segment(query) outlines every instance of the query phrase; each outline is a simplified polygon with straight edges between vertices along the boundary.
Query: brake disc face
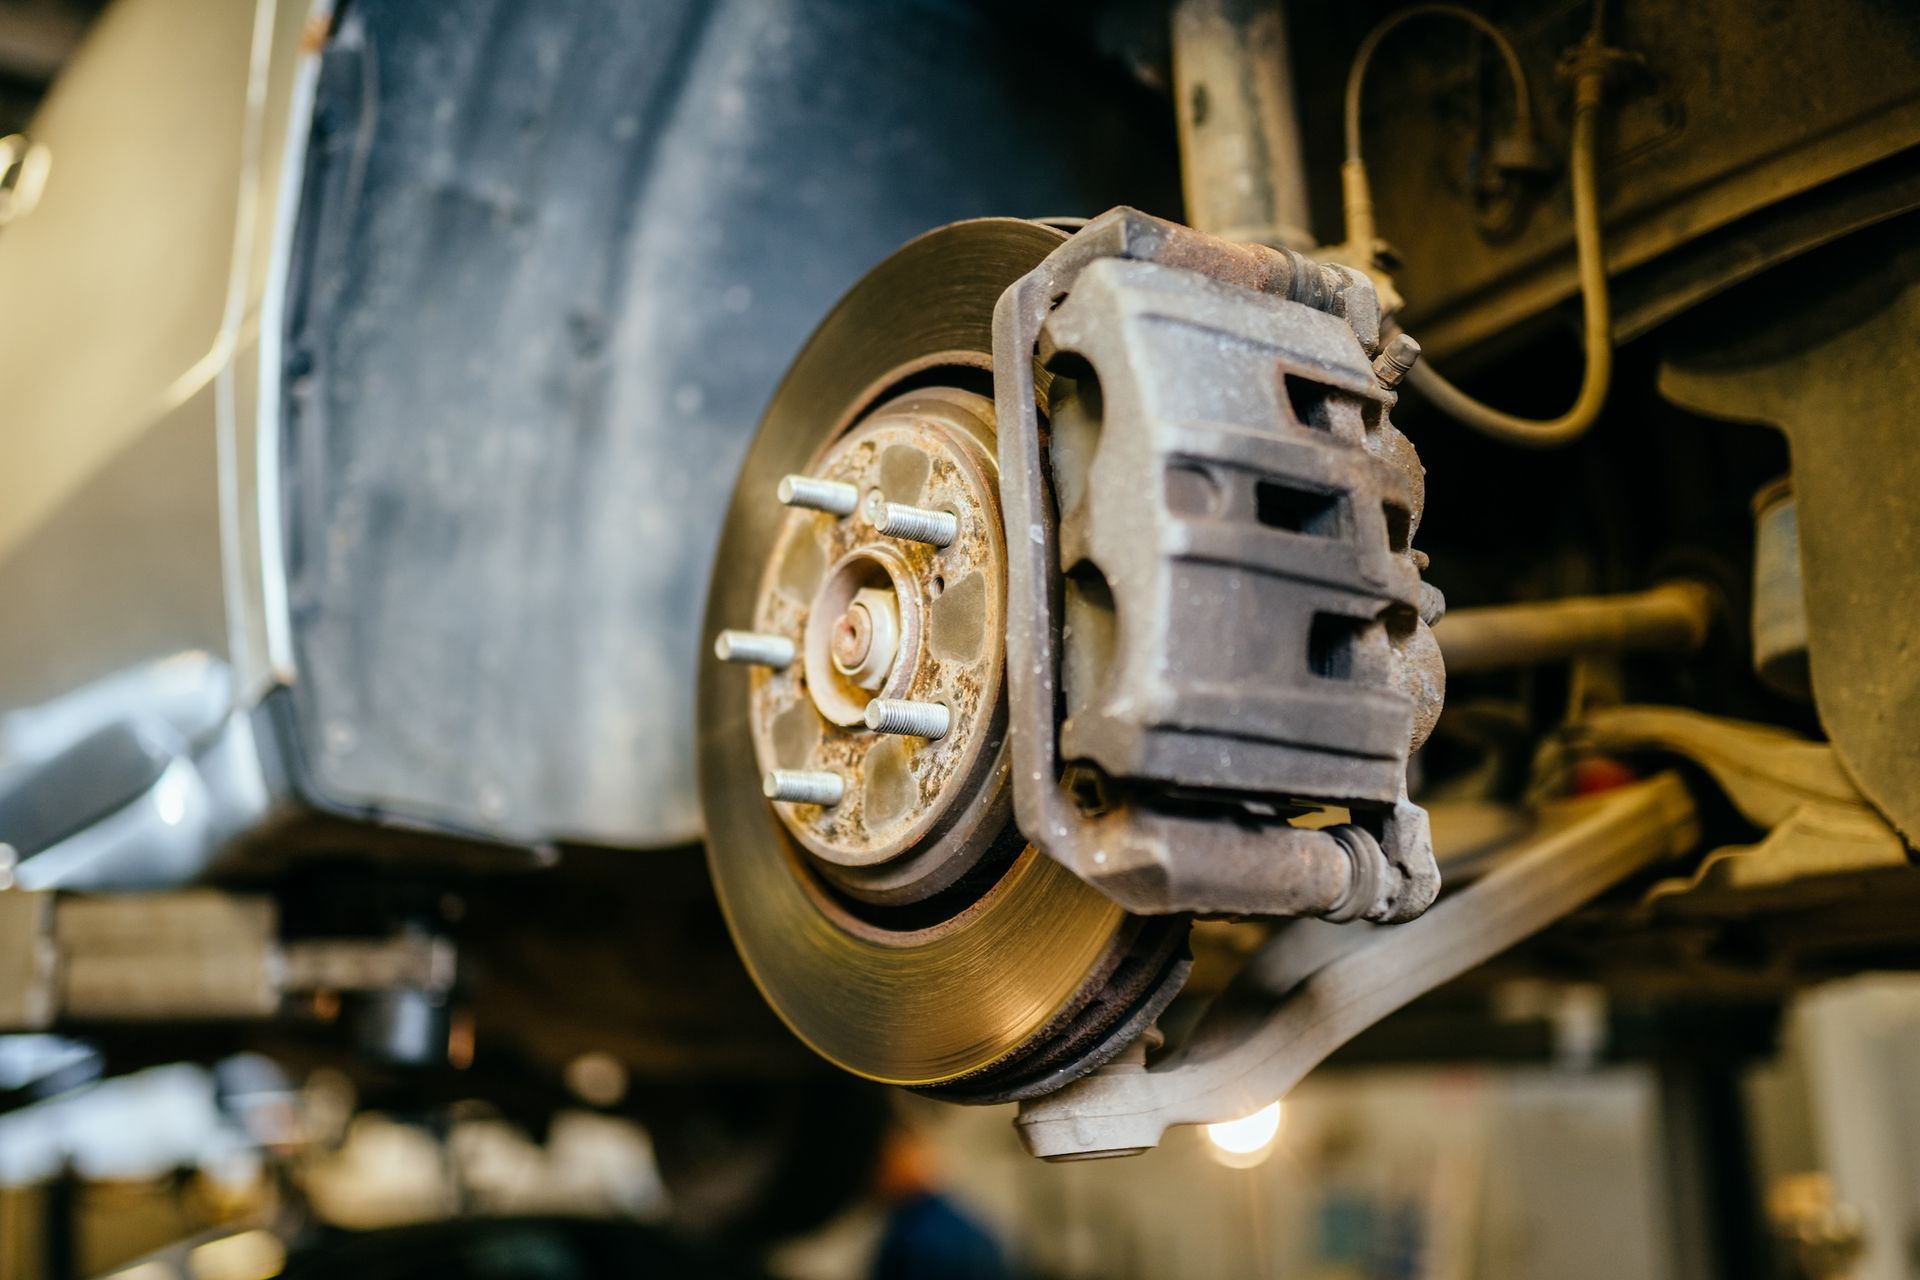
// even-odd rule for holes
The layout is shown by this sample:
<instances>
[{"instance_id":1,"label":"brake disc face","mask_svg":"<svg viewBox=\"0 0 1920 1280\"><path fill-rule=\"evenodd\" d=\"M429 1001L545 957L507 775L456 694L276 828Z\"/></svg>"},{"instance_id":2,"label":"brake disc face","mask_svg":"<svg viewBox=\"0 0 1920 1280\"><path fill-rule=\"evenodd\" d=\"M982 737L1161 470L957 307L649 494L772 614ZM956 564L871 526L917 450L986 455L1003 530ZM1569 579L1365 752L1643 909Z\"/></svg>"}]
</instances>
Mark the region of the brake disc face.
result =
<instances>
[{"instance_id":1,"label":"brake disc face","mask_svg":"<svg viewBox=\"0 0 1920 1280\"><path fill-rule=\"evenodd\" d=\"M914 242L872 271L823 322L777 393L745 462L730 506L708 601L707 634L750 629L791 659L752 667L704 657L700 683L700 778L713 880L738 947L757 984L788 1025L823 1056L862 1076L975 1100L1026 1096L1098 1065L1141 1030L1173 995L1184 972L1185 920L1135 918L1023 841L1011 820L1004 682L1005 539L999 508L989 367L992 311L1000 293L1061 243L1061 234L1035 223L989 219L940 229ZM866 726L874 698L946 709L945 733L880 733ZM788 474L832 482L859 500L838 510L784 506L775 493ZM886 502L952 518L933 542L882 532ZM766 799L762 779L776 769L830 782L814 802Z\"/></svg>"}]
</instances>

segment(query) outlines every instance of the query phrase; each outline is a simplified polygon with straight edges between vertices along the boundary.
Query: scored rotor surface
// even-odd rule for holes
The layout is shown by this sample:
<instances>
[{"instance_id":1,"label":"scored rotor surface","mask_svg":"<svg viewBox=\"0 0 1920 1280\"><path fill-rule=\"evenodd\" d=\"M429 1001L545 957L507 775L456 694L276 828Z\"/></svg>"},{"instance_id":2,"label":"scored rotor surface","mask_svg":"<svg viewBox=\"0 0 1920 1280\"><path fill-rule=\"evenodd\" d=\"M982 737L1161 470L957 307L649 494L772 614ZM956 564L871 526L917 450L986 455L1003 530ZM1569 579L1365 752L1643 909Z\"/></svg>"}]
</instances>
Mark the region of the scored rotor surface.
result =
<instances>
[{"instance_id":1,"label":"scored rotor surface","mask_svg":"<svg viewBox=\"0 0 1920 1280\"><path fill-rule=\"evenodd\" d=\"M702 661L698 701L700 783L713 881L734 939L755 981L779 1015L816 1051L851 1072L888 1083L919 1086L948 1084L1026 1056L1093 1003L1141 933L1136 920L1053 861L1028 846L986 892L948 918L889 929L885 913L857 912L835 895L763 796L749 716L751 672L708 655ZM744 463L725 523L709 595L706 635L752 623L763 573L787 511L773 497L782 475L805 472L840 434L910 376L989 367L993 308L1001 292L1062 243L1061 233L1035 223L992 218L941 228L911 243L871 271L822 322L779 388Z\"/></svg>"}]
</instances>

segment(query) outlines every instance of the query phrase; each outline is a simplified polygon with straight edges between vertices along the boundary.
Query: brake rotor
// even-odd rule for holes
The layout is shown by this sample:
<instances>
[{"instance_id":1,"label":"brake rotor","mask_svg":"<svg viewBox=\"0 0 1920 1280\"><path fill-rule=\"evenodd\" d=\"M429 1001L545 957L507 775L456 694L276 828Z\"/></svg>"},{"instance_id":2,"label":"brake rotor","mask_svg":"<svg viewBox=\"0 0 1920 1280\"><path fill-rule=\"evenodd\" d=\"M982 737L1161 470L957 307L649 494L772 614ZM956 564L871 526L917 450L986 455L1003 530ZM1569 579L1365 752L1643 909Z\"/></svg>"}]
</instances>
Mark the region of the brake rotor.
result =
<instances>
[{"instance_id":1,"label":"brake rotor","mask_svg":"<svg viewBox=\"0 0 1920 1280\"><path fill-rule=\"evenodd\" d=\"M1028 1096L1093 1068L1146 1028L1177 989L1185 969L1185 920L1134 918L1023 840L1012 823L1004 687L1005 536L1000 523L990 365L992 311L1000 293L1061 243L1062 233L1037 223L996 219L951 225L918 239L875 268L832 311L797 358L764 417L731 499L708 599L706 635L739 628L768 638L792 660L750 667L704 656L698 693L700 783L713 881L737 946L762 994L799 1037L838 1066L871 1079L981 1100ZM943 732L926 736L874 732L864 714L875 697L944 710ZM830 481L861 500L844 511L783 505L775 491L788 474ZM929 541L888 534L874 514L889 502L948 518L943 537ZM762 777L778 769L829 782L820 803L765 798Z\"/></svg>"}]
</instances>

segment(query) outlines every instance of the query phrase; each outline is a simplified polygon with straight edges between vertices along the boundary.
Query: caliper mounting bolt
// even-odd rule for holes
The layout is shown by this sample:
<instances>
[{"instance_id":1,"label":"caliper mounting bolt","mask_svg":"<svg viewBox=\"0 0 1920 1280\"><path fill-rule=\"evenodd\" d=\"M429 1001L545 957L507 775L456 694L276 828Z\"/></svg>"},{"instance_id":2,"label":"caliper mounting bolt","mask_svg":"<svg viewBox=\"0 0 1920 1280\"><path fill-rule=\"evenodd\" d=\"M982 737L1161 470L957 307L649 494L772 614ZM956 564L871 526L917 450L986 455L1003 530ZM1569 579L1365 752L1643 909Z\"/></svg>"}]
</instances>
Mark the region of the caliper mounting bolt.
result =
<instances>
[{"instance_id":1,"label":"caliper mounting bolt","mask_svg":"<svg viewBox=\"0 0 1920 1280\"><path fill-rule=\"evenodd\" d=\"M1404 333L1396 333L1373 362L1373 370L1378 381L1387 389L1395 389L1419 360L1421 348L1417 340Z\"/></svg>"}]
</instances>

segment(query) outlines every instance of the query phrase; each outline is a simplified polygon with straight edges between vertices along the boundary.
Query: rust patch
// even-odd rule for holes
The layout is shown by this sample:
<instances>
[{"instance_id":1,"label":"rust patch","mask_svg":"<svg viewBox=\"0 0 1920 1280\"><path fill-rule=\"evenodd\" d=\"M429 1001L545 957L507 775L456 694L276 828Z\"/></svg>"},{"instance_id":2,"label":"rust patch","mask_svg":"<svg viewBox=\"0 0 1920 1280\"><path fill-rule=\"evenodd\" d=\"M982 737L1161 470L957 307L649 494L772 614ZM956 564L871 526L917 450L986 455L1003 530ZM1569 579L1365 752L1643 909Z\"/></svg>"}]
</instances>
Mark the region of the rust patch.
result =
<instances>
[{"instance_id":1,"label":"rust patch","mask_svg":"<svg viewBox=\"0 0 1920 1280\"><path fill-rule=\"evenodd\" d=\"M791 540L781 566L779 583L782 590L802 601L809 600L819 588L826 565L824 552L816 539L802 536Z\"/></svg>"},{"instance_id":2,"label":"rust patch","mask_svg":"<svg viewBox=\"0 0 1920 1280\"><path fill-rule=\"evenodd\" d=\"M906 816L915 802L917 790L911 774L905 741L897 736L878 741L866 754L864 762L865 787L865 816L870 826L885 828Z\"/></svg>"},{"instance_id":3,"label":"rust patch","mask_svg":"<svg viewBox=\"0 0 1920 1280\"><path fill-rule=\"evenodd\" d=\"M920 503L931 468L931 463L925 450L904 445L890 445L882 453L879 470L880 486L889 501L911 504Z\"/></svg>"},{"instance_id":4,"label":"rust patch","mask_svg":"<svg viewBox=\"0 0 1920 1280\"><path fill-rule=\"evenodd\" d=\"M821 718L809 701L802 699L795 702L775 717L772 733L775 758L783 768L806 769L821 738L822 727Z\"/></svg>"},{"instance_id":5,"label":"rust patch","mask_svg":"<svg viewBox=\"0 0 1920 1280\"><path fill-rule=\"evenodd\" d=\"M969 573L960 583L949 585L931 606L930 644L934 654L944 660L970 661L978 657L985 639L987 616L986 583L981 573Z\"/></svg>"}]
</instances>

